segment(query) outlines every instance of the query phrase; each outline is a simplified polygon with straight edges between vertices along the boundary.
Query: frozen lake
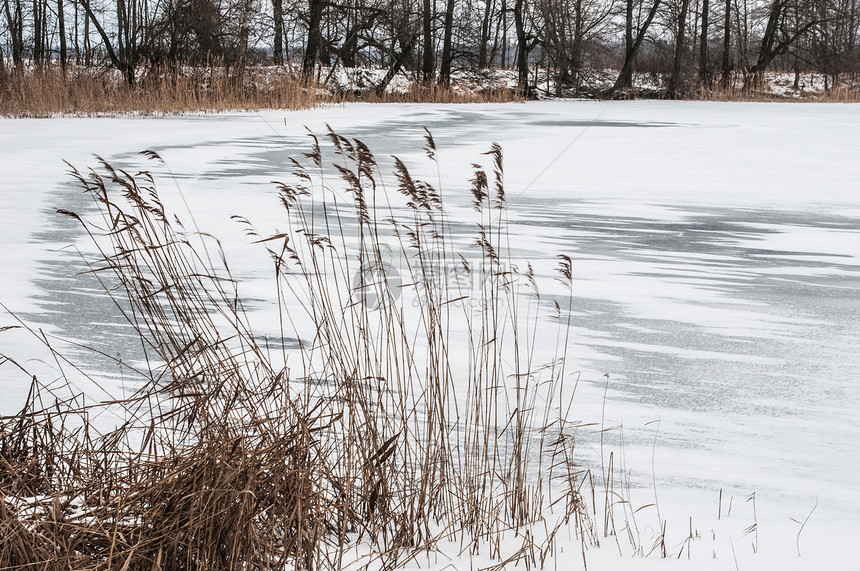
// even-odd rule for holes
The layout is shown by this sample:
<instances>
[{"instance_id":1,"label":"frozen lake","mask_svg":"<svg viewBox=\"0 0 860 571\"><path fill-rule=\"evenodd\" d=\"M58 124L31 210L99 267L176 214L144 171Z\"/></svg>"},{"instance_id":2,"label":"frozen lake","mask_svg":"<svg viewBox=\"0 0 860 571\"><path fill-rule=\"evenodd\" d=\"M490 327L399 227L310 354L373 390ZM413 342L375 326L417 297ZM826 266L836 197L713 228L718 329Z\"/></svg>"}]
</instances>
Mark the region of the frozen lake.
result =
<instances>
[{"instance_id":1,"label":"frozen lake","mask_svg":"<svg viewBox=\"0 0 860 571\"><path fill-rule=\"evenodd\" d=\"M131 170L144 167L138 151L152 148L166 160L200 228L221 238L234 271L253 300L271 273L261 250L251 248L230 215L243 214L261 228L276 228L281 215L272 183L308 145L303 124L322 135L326 123L345 136L362 139L381 158L394 153L428 177L436 177L421 152L424 125L433 132L439 150L443 187L454 220L469 208L470 165L496 140L504 149L513 246L517 257L533 260L538 269L554 266L556 253L568 253L574 260L575 313L569 365L583 372L575 416L587 422L600 421L607 373L606 425L623 424L627 462L635 484L646 488L654 475L664 510L677 515L679 529L687 526L687 515L716 514L719 490L749 511L747 495L757 493L759 530L772 540L754 557L745 539L734 538L741 567L767 568L766 561L805 569L794 553L799 524L819 501L801 540L803 550L834 563L860 555L853 538L860 532L860 379L860 107L847 105L662 102L556 102L489 106L359 105L310 111L171 118L1 120L0 215L0 302L26 319L60 336L101 344L111 354L133 353L134 345L111 320L110 307L79 272L83 267L66 245L85 243L77 224L54 213L58 207L85 213L90 205L65 173L64 159L81 168L94 163L92 152ZM148 165L158 176L161 196L181 214L185 207L165 169ZM14 411L24 399L23 384L0 384L0 414ZM8 331L0 335L0 353L27 352L23 338ZM594 437L582 436L583 462L593 461ZM12 323L4 312L0 327Z\"/></svg>"}]
</instances>

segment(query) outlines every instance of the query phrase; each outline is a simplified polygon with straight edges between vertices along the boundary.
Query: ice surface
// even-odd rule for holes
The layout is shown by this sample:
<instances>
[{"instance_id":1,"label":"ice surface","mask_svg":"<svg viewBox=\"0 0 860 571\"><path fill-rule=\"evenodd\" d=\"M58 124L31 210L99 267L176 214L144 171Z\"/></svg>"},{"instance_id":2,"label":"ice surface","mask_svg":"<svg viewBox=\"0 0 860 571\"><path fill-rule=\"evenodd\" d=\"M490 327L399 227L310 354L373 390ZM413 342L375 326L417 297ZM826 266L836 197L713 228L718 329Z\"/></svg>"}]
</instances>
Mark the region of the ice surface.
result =
<instances>
[{"instance_id":1,"label":"ice surface","mask_svg":"<svg viewBox=\"0 0 860 571\"><path fill-rule=\"evenodd\" d=\"M513 248L518 259L531 259L549 298L556 294L551 278L557 252L573 257L576 301L570 364L582 372L574 414L581 421L623 425L624 455L641 504L652 503L651 478L655 476L661 513L680 544L692 518L702 537L674 565L702 569L760 568L844 568L860 557L860 458L856 444L860 431L860 197L859 193L860 108L852 105L664 102L550 102L506 105L353 105L298 112L271 112L187 117L12 120L0 119L0 198L0 302L30 322L66 338L106 344L110 353L134 355L134 340L117 325L70 245L87 248L75 221L54 213L57 207L86 213L89 204L66 174L65 160L80 168L94 164L93 153L129 170L153 169L166 205L194 224L222 240L232 267L264 328L271 268L262 249L252 247L230 215L244 215L265 233L285 224L272 184L289 170L287 159L309 148L304 125L321 135L327 123L343 135L363 139L381 160L397 154L420 175L435 181L436 169L423 158L423 125L432 131L438 147L443 191L456 229L470 219L469 166L496 140L504 148ZM0 333L0 352L38 358L32 342L19 329ZM668 564L620 559L605 547L588 555L594 568ZM0 412L9 413L22 403L24 384L4 381L0 388ZM600 462L595 436L583 433L580 446L586 466ZM146 162L137 151L157 150L170 169ZM760 534L757 555L743 529L756 520ZM817 500L818 505L798 540L796 531ZM657 524L651 507L642 511L642 520ZM720 488L723 492L722 519L715 521ZM747 496L756 492L755 520ZM610 432L613 445L620 444L621 430ZM14 322L4 313L0 327Z\"/></svg>"}]
</instances>

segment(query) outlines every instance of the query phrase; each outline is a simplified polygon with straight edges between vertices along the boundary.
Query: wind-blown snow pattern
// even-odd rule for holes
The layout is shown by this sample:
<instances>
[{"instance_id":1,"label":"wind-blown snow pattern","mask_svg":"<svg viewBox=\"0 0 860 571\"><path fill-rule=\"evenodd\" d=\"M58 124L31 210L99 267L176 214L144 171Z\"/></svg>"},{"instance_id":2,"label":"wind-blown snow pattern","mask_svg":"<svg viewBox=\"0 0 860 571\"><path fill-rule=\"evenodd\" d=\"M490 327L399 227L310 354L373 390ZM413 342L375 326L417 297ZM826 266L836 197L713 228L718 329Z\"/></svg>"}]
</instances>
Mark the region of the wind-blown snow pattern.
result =
<instances>
[{"instance_id":1,"label":"wind-blown snow pattern","mask_svg":"<svg viewBox=\"0 0 860 571\"><path fill-rule=\"evenodd\" d=\"M573 258L575 302L570 365L581 371L574 417L610 428L603 446L614 446L630 475L631 495L644 538L666 520L667 549L678 561L633 557L623 535L587 552L588 568L784 569L849 568L860 558L860 454L856 451L860 427L860 164L860 107L834 104L647 102L548 102L502 105L350 105L305 111L152 118L0 119L0 198L0 302L29 323L65 338L94 344L132 360L134 350L71 247L88 248L76 222L55 213L57 207L85 213L90 205L67 175L63 159L80 168L94 163L93 153L129 171L152 168L168 208L222 241L228 261L264 330L272 271L263 251L254 248L230 215L242 215L264 230L284 225L272 183L289 170L288 158L308 149L306 129L323 134L326 123L343 135L363 140L384 164L386 155L397 155L420 176L436 179L436 168L423 158L423 126L432 132L437 145L443 191L453 221L470 211L469 167L496 141L503 147L514 257L531 260L550 299L556 253ZM19 329L0 333L0 351L38 368L36 345ZM15 412L25 399L25 382L0 380L0 414ZM581 462L600 471L599 426L578 439ZM416 562L425 568L481 566L454 547L449 555ZM575 542L548 565L564 570L583 565ZM167 166L147 164L137 153L147 148L158 152ZM115 391L125 390L120 373L106 375ZM16 324L4 311L0 327Z\"/></svg>"}]
</instances>

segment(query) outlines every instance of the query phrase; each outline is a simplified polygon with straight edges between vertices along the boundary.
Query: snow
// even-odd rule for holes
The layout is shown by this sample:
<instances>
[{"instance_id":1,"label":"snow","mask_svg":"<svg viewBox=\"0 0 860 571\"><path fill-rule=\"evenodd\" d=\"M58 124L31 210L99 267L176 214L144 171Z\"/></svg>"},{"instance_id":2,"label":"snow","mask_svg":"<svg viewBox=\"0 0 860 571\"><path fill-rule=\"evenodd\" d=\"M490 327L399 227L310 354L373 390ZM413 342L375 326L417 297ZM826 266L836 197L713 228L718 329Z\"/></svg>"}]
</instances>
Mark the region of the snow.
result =
<instances>
[{"instance_id":1,"label":"snow","mask_svg":"<svg viewBox=\"0 0 860 571\"><path fill-rule=\"evenodd\" d=\"M766 71L763 77L762 96L789 101L815 101L821 98L835 98L841 94L850 98L858 86L850 77L834 90L828 92L824 76L816 73L801 73L798 77L798 88L794 87L795 76L793 72L775 71ZM492 90L513 90L517 88L517 71L509 69L487 69L476 71L461 69L452 71L451 84L454 91L469 94ZM338 65L334 68L321 67L319 75L331 89L337 91L362 92L373 88L381 83L388 70L384 69L355 67L348 68ZM555 72L539 69L529 76L538 98L547 99L582 96L583 93L575 93L570 87L557 85L558 76ZM586 71L581 78L580 88L586 93L596 94L610 90L618 77L619 69L605 68ZM668 76L655 72L637 73L633 77L634 91L643 94L665 94L668 82ZM418 83L415 73L401 70L386 88L387 93L405 93L414 88ZM733 78L733 87L736 94L741 94L745 78L738 74ZM262 67L261 71L264 75L278 72L277 68Z\"/></svg>"},{"instance_id":2,"label":"snow","mask_svg":"<svg viewBox=\"0 0 860 571\"><path fill-rule=\"evenodd\" d=\"M65 246L87 247L74 221L53 213L58 207L85 212L88 204L68 178L64 159L81 169L94 163L92 153L128 169L153 168L165 203L187 221L186 202L199 228L219 238L247 296L267 300L271 268L262 249L252 247L230 215L242 214L265 232L285 225L271 182L286 175L289 157L308 149L305 125L322 136L326 122L343 135L363 139L383 163L394 153L419 175L435 181L436 171L420 150L425 125L434 133L444 192L453 221L469 221L471 164L496 140L504 149L512 244L518 258L532 260L547 295L557 294L550 278L559 252L574 258L575 313L570 364L581 372L573 414L578 420L622 427L607 433L610 446L622 451L636 505L654 503L653 476L661 518L667 521L668 551L677 556L691 525L699 535L677 560L632 557L629 543L608 538L586 554L590 568L772 569L845 568L860 555L860 457L857 453L860 347L860 163L860 107L840 104L641 102L545 102L503 105L351 105L297 112L268 112L162 118L0 119L0 145L5 159L0 171L0 269L0 303L47 332L76 339L110 338L109 322L90 285L76 277L75 254ZM0 332L0 353L20 355L30 365L51 370L23 331ZM454 546L411 567L467 569L482 564ZM24 381L2 382L0 414L12 413L23 402ZM596 433L584 429L578 445L584 464L600 467ZM581 564L579 545L573 542L547 566L566 570ZM636 514L644 528L660 525L653 506ZM146 162L137 151L157 150L170 170ZM758 539L743 532L756 522ZM0 327L15 323L3 313ZM264 320L265 306L252 311ZM813 511L799 537L800 523Z\"/></svg>"}]
</instances>

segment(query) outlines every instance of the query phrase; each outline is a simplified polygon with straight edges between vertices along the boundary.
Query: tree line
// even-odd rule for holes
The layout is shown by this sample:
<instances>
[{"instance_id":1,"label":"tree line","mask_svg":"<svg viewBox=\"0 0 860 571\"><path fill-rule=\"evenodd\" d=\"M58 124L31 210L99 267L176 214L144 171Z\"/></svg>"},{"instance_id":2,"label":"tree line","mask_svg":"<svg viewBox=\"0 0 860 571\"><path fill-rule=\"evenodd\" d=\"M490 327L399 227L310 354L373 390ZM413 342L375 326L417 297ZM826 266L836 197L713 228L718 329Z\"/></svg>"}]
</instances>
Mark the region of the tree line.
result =
<instances>
[{"instance_id":1,"label":"tree line","mask_svg":"<svg viewBox=\"0 0 860 571\"><path fill-rule=\"evenodd\" d=\"M427 83L449 84L453 70L516 69L519 89L527 95L542 89L561 93L588 91L598 75L612 69L617 76L610 92L634 88L635 72L651 72L662 79L670 96L681 96L695 89L727 88L742 77L744 88L759 87L767 70L794 71L796 83L803 72L823 74L828 90L860 71L860 52L857 45L860 0L151 0L3 0L0 27L0 66L22 67L51 65L110 66L122 72L128 83L134 83L142 71L170 66L216 65L236 68L261 63L292 66L307 79L320 79L320 69L363 67L388 69L384 83L404 69Z\"/></svg>"}]
</instances>

